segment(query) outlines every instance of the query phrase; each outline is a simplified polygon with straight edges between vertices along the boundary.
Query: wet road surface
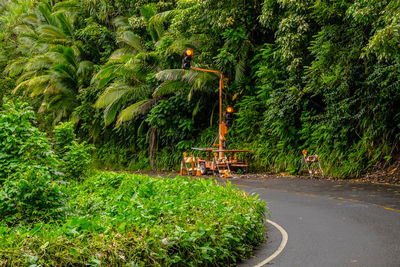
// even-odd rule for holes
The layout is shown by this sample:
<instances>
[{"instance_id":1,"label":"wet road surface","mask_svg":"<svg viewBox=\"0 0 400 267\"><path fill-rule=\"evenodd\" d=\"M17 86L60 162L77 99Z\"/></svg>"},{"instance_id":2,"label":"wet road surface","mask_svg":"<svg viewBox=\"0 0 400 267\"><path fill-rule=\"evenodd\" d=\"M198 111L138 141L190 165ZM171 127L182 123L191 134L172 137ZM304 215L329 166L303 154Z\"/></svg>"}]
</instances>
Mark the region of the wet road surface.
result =
<instances>
[{"instance_id":1,"label":"wet road surface","mask_svg":"<svg viewBox=\"0 0 400 267\"><path fill-rule=\"evenodd\" d=\"M400 267L400 186L349 183L345 181L334 181L305 179L301 178L278 177L258 180L230 179L232 183L237 185L242 189L252 194L258 194L261 199L267 202L267 206L270 212L269 219L283 227L288 234L288 241L283 251L265 266L281 266L285 267L304 266L308 267L351 266L387 266ZM282 235L274 226L268 224L268 240L255 251L255 256L239 265L241 266L255 266L274 253L281 243Z\"/></svg>"}]
</instances>

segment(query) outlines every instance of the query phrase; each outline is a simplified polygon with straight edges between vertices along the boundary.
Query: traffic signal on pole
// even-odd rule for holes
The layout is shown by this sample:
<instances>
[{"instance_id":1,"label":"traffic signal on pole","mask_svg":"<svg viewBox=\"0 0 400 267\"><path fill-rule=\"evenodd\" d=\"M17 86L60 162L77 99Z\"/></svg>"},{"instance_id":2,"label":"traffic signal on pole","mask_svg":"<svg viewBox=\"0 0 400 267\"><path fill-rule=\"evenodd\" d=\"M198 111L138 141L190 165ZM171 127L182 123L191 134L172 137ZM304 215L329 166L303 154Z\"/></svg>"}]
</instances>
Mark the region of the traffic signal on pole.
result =
<instances>
[{"instance_id":1,"label":"traffic signal on pole","mask_svg":"<svg viewBox=\"0 0 400 267\"><path fill-rule=\"evenodd\" d=\"M190 69L191 65L190 64L192 58L193 52L193 50L191 49L187 49L184 53L184 55L182 63L182 68L186 70Z\"/></svg>"},{"instance_id":2,"label":"traffic signal on pole","mask_svg":"<svg viewBox=\"0 0 400 267\"><path fill-rule=\"evenodd\" d=\"M234 115L234 111L233 107L227 107L226 110L225 118L224 121L227 127L231 127L233 124Z\"/></svg>"}]
</instances>

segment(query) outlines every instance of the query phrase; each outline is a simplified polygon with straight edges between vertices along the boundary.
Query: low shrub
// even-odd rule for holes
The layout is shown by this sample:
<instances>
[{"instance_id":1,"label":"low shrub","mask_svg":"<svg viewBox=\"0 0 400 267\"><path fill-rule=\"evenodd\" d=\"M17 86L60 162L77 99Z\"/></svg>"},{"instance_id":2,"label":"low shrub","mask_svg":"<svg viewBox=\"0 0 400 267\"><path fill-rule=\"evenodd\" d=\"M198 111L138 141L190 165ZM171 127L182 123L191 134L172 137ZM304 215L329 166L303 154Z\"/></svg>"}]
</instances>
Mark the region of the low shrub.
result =
<instances>
[{"instance_id":1,"label":"low shrub","mask_svg":"<svg viewBox=\"0 0 400 267\"><path fill-rule=\"evenodd\" d=\"M51 171L55 171L58 163L56 155L52 151L47 138L42 132L32 124L35 118L34 113L28 105L23 103L16 103L8 102L3 105L3 110L0 111L0 184L11 175L20 171L21 166L26 165L39 165L44 167Z\"/></svg>"},{"instance_id":2,"label":"low shrub","mask_svg":"<svg viewBox=\"0 0 400 267\"><path fill-rule=\"evenodd\" d=\"M0 111L0 216L3 222L10 224L35 221L53 217L60 212L57 209L63 205L63 195L54 181L57 177L57 166L59 163L56 156L53 152L46 136L33 125L35 117L33 111L26 104L6 102L3 106L3 110Z\"/></svg>"},{"instance_id":3,"label":"low shrub","mask_svg":"<svg viewBox=\"0 0 400 267\"><path fill-rule=\"evenodd\" d=\"M94 148L94 145L89 145L85 142L79 144L76 140L76 136L74 131L74 127L72 122L61 122L59 125L55 126L53 133L54 137L54 149L57 154L61 160L59 168L65 175L68 180L83 180L92 161L92 157L90 153Z\"/></svg>"},{"instance_id":4,"label":"low shrub","mask_svg":"<svg viewBox=\"0 0 400 267\"><path fill-rule=\"evenodd\" d=\"M67 149L67 147L71 145L73 141L77 140L76 139L76 136L74 132L74 127L72 122L61 122L59 125L55 126L53 131L54 139L54 149L58 155L66 153Z\"/></svg>"},{"instance_id":5,"label":"low shrub","mask_svg":"<svg viewBox=\"0 0 400 267\"><path fill-rule=\"evenodd\" d=\"M10 265L36 264L66 266L70 265L157 266L168 266L172 265L189 266L231 265L248 256L254 247L264 241L264 223L265 203L229 184L222 186L211 180L198 179L192 180L184 177L170 178L154 178L124 173L97 172L82 183L71 183L66 192L70 195L68 215L63 223L42 223L31 227L21 226L17 228L2 227L0 221L0 251L5 252L0 255L0 262Z\"/></svg>"},{"instance_id":6,"label":"low shrub","mask_svg":"<svg viewBox=\"0 0 400 267\"><path fill-rule=\"evenodd\" d=\"M2 185L0 193L0 215L3 219L2 221L8 224L23 223L30 223L36 221L52 219L60 215L63 209L65 195L61 192L58 183L53 181L53 177L49 171L40 166L30 166L24 165L19 171L12 175Z\"/></svg>"},{"instance_id":7,"label":"low shrub","mask_svg":"<svg viewBox=\"0 0 400 267\"><path fill-rule=\"evenodd\" d=\"M67 178L77 180L81 180L85 177L91 163L92 159L90 152L94 148L93 145L89 145L85 142L81 143L75 142L77 141L72 141L72 143L65 147L65 152L62 158L60 167L63 172Z\"/></svg>"}]
</instances>

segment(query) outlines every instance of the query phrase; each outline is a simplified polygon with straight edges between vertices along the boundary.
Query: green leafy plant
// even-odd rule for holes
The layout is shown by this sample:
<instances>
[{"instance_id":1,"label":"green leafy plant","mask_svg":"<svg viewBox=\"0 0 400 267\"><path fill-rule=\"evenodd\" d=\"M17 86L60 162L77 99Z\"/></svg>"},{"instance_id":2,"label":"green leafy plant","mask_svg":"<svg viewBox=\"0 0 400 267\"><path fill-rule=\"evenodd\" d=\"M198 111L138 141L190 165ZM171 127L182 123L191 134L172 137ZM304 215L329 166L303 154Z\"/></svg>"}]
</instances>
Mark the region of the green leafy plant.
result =
<instances>
[{"instance_id":1,"label":"green leafy plant","mask_svg":"<svg viewBox=\"0 0 400 267\"><path fill-rule=\"evenodd\" d=\"M54 150L60 155L61 155L65 154L72 142L76 140L76 136L74 130L74 126L72 122L61 122L59 125L55 126L53 131L54 139Z\"/></svg>"},{"instance_id":2,"label":"green leafy plant","mask_svg":"<svg viewBox=\"0 0 400 267\"><path fill-rule=\"evenodd\" d=\"M85 142L81 143L75 141L71 141L73 142L69 145L65 147L66 151L63 156L61 162L60 167L68 179L83 180L87 172L92 161L92 158L90 152L94 149L94 145L89 145Z\"/></svg>"},{"instance_id":3,"label":"green leafy plant","mask_svg":"<svg viewBox=\"0 0 400 267\"><path fill-rule=\"evenodd\" d=\"M64 190L70 197L67 203L69 209L64 220L57 223L38 223L33 227L27 227L23 224L17 228L6 227L0 218L0 250L7 253L0 253L0 259L10 264L19 265L31 259L56 265L84 265L88 264L111 265L158 265L162 266L179 265L199 266L232 265L247 257L255 246L264 241L264 226L265 203L233 186L229 182L224 187L213 180L191 179L186 177L166 178L159 178L124 173L96 172L82 183L73 183ZM22 248L30 253L26 255L19 252Z\"/></svg>"},{"instance_id":4,"label":"green leafy plant","mask_svg":"<svg viewBox=\"0 0 400 267\"><path fill-rule=\"evenodd\" d=\"M60 191L56 182L58 161L56 156L52 150L45 135L32 125L34 121L34 114L31 108L27 105L23 103L16 103L8 102L3 105L3 110L0 111L0 189L0 215L6 223L11 224L24 221L28 222L55 217L60 212L59 208L63 206L64 195Z\"/></svg>"},{"instance_id":5,"label":"green leafy plant","mask_svg":"<svg viewBox=\"0 0 400 267\"><path fill-rule=\"evenodd\" d=\"M5 223L10 224L14 224L23 222L28 223L44 220L54 219L63 213L65 194L62 193L58 184L54 179L55 177L44 166L32 166L22 165L17 173L12 175L2 184L0 194L0 215Z\"/></svg>"},{"instance_id":6,"label":"green leafy plant","mask_svg":"<svg viewBox=\"0 0 400 267\"><path fill-rule=\"evenodd\" d=\"M34 113L30 107L25 103L18 103L8 102L3 105L3 108L0 112L0 185L13 174L20 172L23 165L34 166L41 166L51 172L55 172L58 162L57 157L50 147L48 140L45 135L32 125L35 119Z\"/></svg>"}]
</instances>

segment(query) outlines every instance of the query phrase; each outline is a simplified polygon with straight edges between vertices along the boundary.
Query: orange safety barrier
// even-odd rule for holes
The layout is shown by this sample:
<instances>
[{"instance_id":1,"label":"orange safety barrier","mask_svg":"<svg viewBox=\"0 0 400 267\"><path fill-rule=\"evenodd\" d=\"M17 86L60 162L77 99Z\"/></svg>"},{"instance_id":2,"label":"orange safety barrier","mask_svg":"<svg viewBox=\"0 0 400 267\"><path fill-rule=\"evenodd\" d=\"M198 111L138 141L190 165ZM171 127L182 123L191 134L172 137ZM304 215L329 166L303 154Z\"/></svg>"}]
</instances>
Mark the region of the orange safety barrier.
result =
<instances>
[{"instance_id":1,"label":"orange safety barrier","mask_svg":"<svg viewBox=\"0 0 400 267\"><path fill-rule=\"evenodd\" d=\"M306 149L302 150L302 156L301 167L299 173L300 173L305 170L307 170L310 175L310 177L313 177L313 175L318 174L322 175L323 178L325 176L321 167L320 160L317 154L308 156L307 157L308 153Z\"/></svg>"},{"instance_id":2,"label":"orange safety barrier","mask_svg":"<svg viewBox=\"0 0 400 267\"><path fill-rule=\"evenodd\" d=\"M180 176L181 175L194 175L201 176L201 174L200 170L197 165L197 161L195 157L191 153L190 157L187 157L187 153L185 151L183 154L183 158L181 162Z\"/></svg>"},{"instance_id":3,"label":"orange safety barrier","mask_svg":"<svg viewBox=\"0 0 400 267\"><path fill-rule=\"evenodd\" d=\"M214 153L214 158L213 163L214 165L218 171L219 175L222 175L222 177L227 178L231 176L232 176L229 164L231 163L225 155L223 158L218 158L218 154L216 153Z\"/></svg>"}]
</instances>

